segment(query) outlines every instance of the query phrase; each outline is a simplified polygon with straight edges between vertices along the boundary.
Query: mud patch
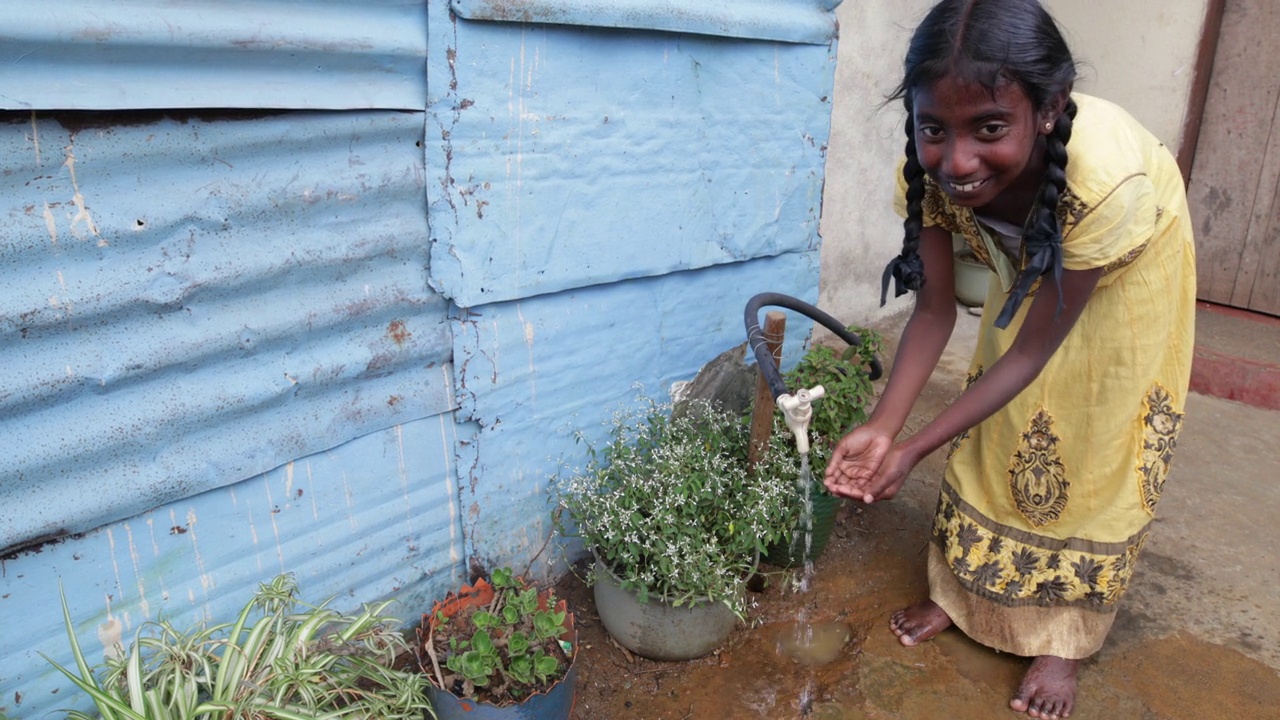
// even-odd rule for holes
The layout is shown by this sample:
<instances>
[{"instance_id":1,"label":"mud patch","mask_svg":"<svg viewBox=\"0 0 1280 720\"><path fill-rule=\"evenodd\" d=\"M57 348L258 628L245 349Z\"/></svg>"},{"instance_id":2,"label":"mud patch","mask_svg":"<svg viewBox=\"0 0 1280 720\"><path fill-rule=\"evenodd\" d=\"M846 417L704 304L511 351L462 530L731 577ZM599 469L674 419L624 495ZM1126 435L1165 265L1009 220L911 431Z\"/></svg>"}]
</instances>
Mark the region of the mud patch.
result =
<instances>
[{"instance_id":1,"label":"mud patch","mask_svg":"<svg viewBox=\"0 0 1280 720\"><path fill-rule=\"evenodd\" d=\"M814 587L804 595L790 591L784 574L771 574L744 623L717 654L687 663L659 663L629 656L610 642L595 613L590 590L568 573L555 590L579 612L580 676L574 720L724 720L814 718L837 720L983 720L1026 717L1007 709L1030 660L986 649L952 628L916 649L901 646L887 627L890 614L926 595L926 548L945 455L939 451L919 465L895 501L865 507L846 502L840 510L831 544L817 561ZM1111 637L1099 654L1081 665L1078 702L1071 720L1195 720L1280 717L1280 673L1240 652L1266 643L1267 632L1240 616L1249 629L1216 640L1240 644L1238 648L1208 642L1189 631L1214 610L1202 593L1186 593L1186 587L1201 587L1203 573L1174 550L1162 554L1148 551L1140 558L1131 593L1122 604ZM836 623L849 627L850 638L830 665L811 668L778 653L777 634L801 622ZM917 429L955 394L932 381L908 423L908 432ZM1149 597L1185 599L1170 610L1146 601ZM960 388L963 373L944 386Z\"/></svg>"},{"instance_id":2,"label":"mud patch","mask_svg":"<svg viewBox=\"0 0 1280 720\"><path fill-rule=\"evenodd\" d=\"M580 636L579 685L573 720L693 720L818 718L836 720L906 720L1019 718L1007 707L1030 660L989 650L952 628L916 649L901 646L887 627L889 615L925 594L925 555L921 550L931 514L925 492L919 502L885 503L863 509L848 503L841 508L832 542L817 563L814 586L807 594L793 591L787 573L772 571L762 591L750 594L756 605L722 648L706 658L682 663L655 662L630 655L610 641L596 614L590 589L569 572L555 589L577 611ZM1209 643L1186 633L1158 636L1159 628L1177 624L1177 618L1150 619L1137 606L1120 611L1123 623L1099 655L1085 662L1080 671L1080 692L1073 720L1094 718L1148 720L1199 720L1223 717L1272 717L1280 703L1280 674L1232 648ZM808 665L789 657L778 641L799 622L848 631L825 665ZM1161 575L1184 573L1174 562L1163 568Z\"/></svg>"}]
</instances>

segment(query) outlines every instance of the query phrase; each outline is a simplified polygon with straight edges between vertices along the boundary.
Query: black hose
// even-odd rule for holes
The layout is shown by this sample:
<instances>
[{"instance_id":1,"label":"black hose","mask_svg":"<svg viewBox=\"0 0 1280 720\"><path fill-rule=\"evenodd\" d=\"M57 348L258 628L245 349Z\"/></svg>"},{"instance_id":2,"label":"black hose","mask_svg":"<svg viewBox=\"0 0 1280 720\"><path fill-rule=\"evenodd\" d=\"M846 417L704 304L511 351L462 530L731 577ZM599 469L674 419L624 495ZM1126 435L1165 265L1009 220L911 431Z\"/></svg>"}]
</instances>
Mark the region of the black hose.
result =
<instances>
[{"instance_id":1,"label":"black hose","mask_svg":"<svg viewBox=\"0 0 1280 720\"><path fill-rule=\"evenodd\" d=\"M861 346L861 338L829 314L799 299L780 293L760 293L749 299L745 311L745 323L749 348L754 355L775 400L781 395L791 393L786 387L779 369L775 364L759 324L759 311L766 306L777 306L798 312L823 325L851 346ZM869 362L870 368L869 379L876 380L882 376L882 367L878 358L873 357Z\"/></svg>"}]
</instances>

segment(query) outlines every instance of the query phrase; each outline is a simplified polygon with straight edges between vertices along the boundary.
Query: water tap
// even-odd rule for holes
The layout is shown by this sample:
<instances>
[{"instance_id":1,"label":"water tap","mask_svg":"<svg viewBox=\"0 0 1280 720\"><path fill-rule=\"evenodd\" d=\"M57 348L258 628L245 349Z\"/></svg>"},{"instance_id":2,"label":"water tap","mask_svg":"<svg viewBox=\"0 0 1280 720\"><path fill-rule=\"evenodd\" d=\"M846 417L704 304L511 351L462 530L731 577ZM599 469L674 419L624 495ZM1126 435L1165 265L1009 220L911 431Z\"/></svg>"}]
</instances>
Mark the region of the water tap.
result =
<instances>
[{"instance_id":1,"label":"water tap","mask_svg":"<svg viewBox=\"0 0 1280 720\"><path fill-rule=\"evenodd\" d=\"M812 402L825 396L825 389L820 385L809 389L798 389L795 394L782 394L777 397L776 404L782 409L785 422L795 437L798 451L802 456L808 456L809 450L808 427L812 419Z\"/></svg>"}]
</instances>

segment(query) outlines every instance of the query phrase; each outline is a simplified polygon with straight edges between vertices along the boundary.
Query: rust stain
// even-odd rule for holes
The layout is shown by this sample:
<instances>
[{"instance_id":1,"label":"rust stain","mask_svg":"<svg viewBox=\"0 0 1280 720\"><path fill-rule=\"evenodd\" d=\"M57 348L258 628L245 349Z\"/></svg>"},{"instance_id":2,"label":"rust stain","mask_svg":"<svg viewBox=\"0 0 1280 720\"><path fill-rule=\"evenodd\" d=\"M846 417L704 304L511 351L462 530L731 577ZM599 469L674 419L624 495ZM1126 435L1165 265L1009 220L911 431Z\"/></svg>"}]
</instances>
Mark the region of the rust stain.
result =
<instances>
[{"instance_id":1,"label":"rust stain","mask_svg":"<svg viewBox=\"0 0 1280 720\"><path fill-rule=\"evenodd\" d=\"M379 353L370 359L366 366L364 375L367 377L379 377L386 372L386 368L392 365L394 358L391 353Z\"/></svg>"},{"instance_id":2,"label":"rust stain","mask_svg":"<svg viewBox=\"0 0 1280 720\"><path fill-rule=\"evenodd\" d=\"M170 528L170 535L179 535L188 533L188 528L180 525L176 525Z\"/></svg>"},{"instance_id":3,"label":"rust stain","mask_svg":"<svg viewBox=\"0 0 1280 720\"><path fill-rule=\"evenodd\" d=\"M396 342L397 346L403 347L404 343L413 336L407 329L404 322L400 320L395 320L390 323L387 335Z\"/></svg>"},{"instance_id":4,"label":"rust stain","mask_svg":"<svg viewBox=\"0 0 1280 720\"><path fill-rule=\"evenodd\" d=\"M402 401L403 397L399 395L391 395L387 401L387 406L394 407Z\"/></svg>"},{"instance_id":5,"label":"rust stain","mask_svg":"<svg viewBox=\"0 0 1280 720\"><path fill-rule=\"evenodd\" d=\"M69 539L76 539L83 537L83 533L72 534L65 529L60 529L54 532L19 542L4 548L0 548L0 562L14 560L25 554L38 554L47 546L59 544Z\"/></svg>"}]
</instances>

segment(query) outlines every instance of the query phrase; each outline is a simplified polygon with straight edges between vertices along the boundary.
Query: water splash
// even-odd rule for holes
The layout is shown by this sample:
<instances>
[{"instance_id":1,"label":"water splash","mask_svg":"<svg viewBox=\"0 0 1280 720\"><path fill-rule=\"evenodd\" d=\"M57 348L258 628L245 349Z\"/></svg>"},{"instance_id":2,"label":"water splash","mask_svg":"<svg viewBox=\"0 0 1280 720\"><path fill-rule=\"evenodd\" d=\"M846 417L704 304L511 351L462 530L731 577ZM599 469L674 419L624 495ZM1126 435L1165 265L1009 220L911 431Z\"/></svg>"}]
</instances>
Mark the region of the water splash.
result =
<instances>
[{"instance_id":1,"label":"water splash","mask_svg":"<svg viewBox=\"0 0 1280 720\"><path fill-rule=\"evenodd\" d=\"M810 716L819 694L815 668L835 662L842 654L844 647L851 637L850 627L841 622L814 623L809 620L810 607L806 605L798 610L795 624L778 635L777 652L807 667L807 681L800 691L796 706L802 719ZM804 453L796 481L798 490L803 500L799 531L803 537L803 571L794 588L801 593L808 593L812 587L815 572L813 553L814 517L811 468L808 455Z\"/></svg>"}]
</instances>

